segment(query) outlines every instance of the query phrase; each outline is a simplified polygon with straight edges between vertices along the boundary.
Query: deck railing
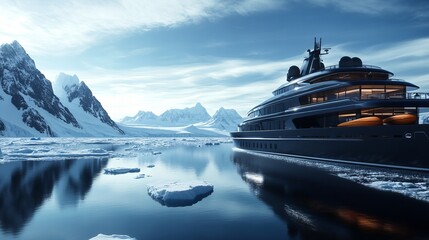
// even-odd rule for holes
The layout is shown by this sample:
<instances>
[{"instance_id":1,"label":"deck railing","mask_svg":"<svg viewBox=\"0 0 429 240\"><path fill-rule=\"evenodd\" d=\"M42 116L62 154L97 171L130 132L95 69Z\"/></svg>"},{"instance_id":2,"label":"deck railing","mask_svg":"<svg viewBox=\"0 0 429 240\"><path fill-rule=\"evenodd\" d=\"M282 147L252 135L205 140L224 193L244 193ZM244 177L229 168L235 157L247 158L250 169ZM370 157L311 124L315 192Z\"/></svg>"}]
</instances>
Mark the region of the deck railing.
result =
<instances>
[{"instance_id":1,"label":"deck railing","mask_svg":"<svg viewBox=\"0 0 429 240\"><path fill-rule=\"evenodd\" d=\"M382 68L378 66L363 64L365 65L360 66L361 68L365 68L378 69L382 69ZM325 69L336 69L341 67L338 65L333 65L325 67Z\"/></svg>"},{"instance_id":2,"label":"deck railing","mask_svg":"<svg viewBox=\"0 0 429 240\"><path fill-rule=\"evenodd\" d=\"M407 99L429 99L429 93L427 92L409 92L411 93L407 93Z\"/></svg>"}]
</instances>

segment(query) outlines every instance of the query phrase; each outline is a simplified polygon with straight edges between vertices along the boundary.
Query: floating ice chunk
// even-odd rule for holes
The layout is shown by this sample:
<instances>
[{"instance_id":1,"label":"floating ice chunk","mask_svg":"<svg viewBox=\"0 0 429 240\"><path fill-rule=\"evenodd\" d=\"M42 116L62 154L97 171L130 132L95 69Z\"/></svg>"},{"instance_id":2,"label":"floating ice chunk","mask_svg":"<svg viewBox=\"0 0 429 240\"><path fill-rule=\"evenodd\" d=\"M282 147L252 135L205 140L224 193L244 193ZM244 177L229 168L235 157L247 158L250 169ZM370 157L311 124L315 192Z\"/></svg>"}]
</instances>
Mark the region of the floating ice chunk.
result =
<instances>
[{"instance_id":1,"label":"floating ice chunk","mask_svg":"<svg viewBox=\"0 0 429 240\"><path fill-rule=\"evenodd\" d=\"M30 140L41 140L41 138L39 137L34 137L30 138Z\"/></svg>"},{"instance_id":2,"label":"floating ice chunk","mask_svg":"<svg viewBox=\"0 0 429 240\"><path fill-rule=\"evenodd\" d=\"M136 240L136 238L133 238L129 236L125 235L119 235L115 234L111 235L99 234L98 235L88 240L114 240L118 239L127 240Z\"/></svg>"},{"instance_id":3,"label":"floating ice chunk","mask_svg":"<svg viewBox=\"0 0 429 240\"><path fill-rule=\"evenodd\" d=\"M148 185L148 194L155 200L159 202L163 205L170 207L183 206L190 206L196 203L206 197L210 195L213 191L213 185L209 184L204 181L192 181L188 182L174 182L166 184L156 185Z\"/></svg>"},{"instance_id":4,"label":"floating ice chunk","mask_svg":"<svg viewBox=\"0 0 429 240\"><path fill-rule=\"evenodd\" d=\"M140 172L140 169L138 168L105 168L104 171L105 174L113 174L111 175L122 174L129 173Z\"/></svg>"},{"instance_id":5,"label":"floating ice chunk","mask_svg":"<svg viewBox=\"0 0 429 240\"><path fill-rule=\"evenodd\" d=\"M150 164L146 166L148 167L146 168L152 168L156 166L154 164Z\"/></svg>"},{"instance_id":6,"label":"floating ice chunk","mask_svg":"<svg viewBox=\"0 0 429 240\"><path fill-rule=\"evenodd\" d=\"M144 174L139 174L134 178L137 179L145 178L147 176Z\"/></svg>"},{"instance_id":7,"label":"floating ice chunk","mask_svg":"<svg viewBox=\"0 0 429 240\"><path fill-rule=\"evenodd\" d=\"M152 154L155 155L161 154L161 152L159 151L153 151Z\"/></svg>"}]
</instances>

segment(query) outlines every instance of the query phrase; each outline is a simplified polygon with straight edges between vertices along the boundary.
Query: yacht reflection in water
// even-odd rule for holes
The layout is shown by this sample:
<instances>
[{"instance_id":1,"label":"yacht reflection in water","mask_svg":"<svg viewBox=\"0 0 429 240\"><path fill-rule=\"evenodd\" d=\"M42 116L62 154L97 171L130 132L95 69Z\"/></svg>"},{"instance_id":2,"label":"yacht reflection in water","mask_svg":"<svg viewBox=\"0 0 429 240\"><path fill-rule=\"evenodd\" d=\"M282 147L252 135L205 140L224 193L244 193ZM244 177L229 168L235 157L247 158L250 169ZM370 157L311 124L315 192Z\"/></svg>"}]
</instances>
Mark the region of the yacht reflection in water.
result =
<instances>
[{"instance_id":1,"label":"yacht reflection in water","mask_svg":"<svg viewBox=\"0 0 429 240\"><path fill-rule=\"evenodd\" d=\"M287 225L289 237L296 239L429 239L428 219L429 215L429 203L407 197L401 194L377 190L333 175L326 170L315 167L302 165L277 158L249 153L235 148L233 155L233 159L243 179L250 187L256 196L270 207Z\"/></svg>"},{"instance_id":2,"label":"yacht reflection in water","mask_svg":"<svg viewBox=\"0 0 429 240\"><path fill-rule=\"evenodd\" d=\"M68 206L77 204L79 200L84 198L89 191L95 178L107 164L108 159L86 160L42 161L30 161L8 162L0 165L0 226L2 231L11 233L18 234L31 219L36 210L43 205L44 201L51 197L55 186L56 192L56 199L61 206Z\"/></svg>"}]
</instances>

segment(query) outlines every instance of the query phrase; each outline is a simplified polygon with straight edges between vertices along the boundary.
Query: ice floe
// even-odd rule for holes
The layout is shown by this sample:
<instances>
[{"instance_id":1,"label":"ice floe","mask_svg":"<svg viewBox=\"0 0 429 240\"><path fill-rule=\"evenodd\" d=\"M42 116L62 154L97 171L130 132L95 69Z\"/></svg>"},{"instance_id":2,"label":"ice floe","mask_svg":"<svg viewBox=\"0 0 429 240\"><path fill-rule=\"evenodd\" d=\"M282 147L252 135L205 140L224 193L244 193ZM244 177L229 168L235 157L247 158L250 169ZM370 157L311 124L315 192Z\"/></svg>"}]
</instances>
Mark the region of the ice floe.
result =
<instances>
[{"instance_id":1,"label":"ice floe","mask_svg":"<svg viewBox=\"0 0 429 240\"><path fill-rule=\"evenodd\" d=\"M171 207L182 206L189 206L194 204L206 197L210 195L213 192L214 186L204 181L190 181L188 182L174 182L165 184L153 185L149 185L147 190L149 195L154 199L159 202L163 205Z\"/></svg>"},{"instance_id":2,"label":"ice floe","mask_svg":"<svg viewBox=\"0 0 429 240\"><path fill-rule=\"evenodd\" d=\"M183 138L181 142L174 138L169 138L164 138L32 138L0 138L0 146L2 153L2 162L12 161L45 160L49 161L54 160L81 159L115 158L115 157L126 158L137 157L143 154L154 155L162 154L162 150L181 145L184 146L201 146L208 142L215 144L231 141L229 138Z\"/></svg>"},{"instance_id":3,"label":"ice floe","mask_svg":"<svg viewBox=\"0 0 429 240\"><path fill-rule=\"evenodd\" d=\"M146 166L148 167L146 168L152 168L156 166L154 164L150 164Z\"/></svg>"},{"instance_id":4,"label":"ice floe","mask_svg":"<svg viewBox=\"0 0 429 240\"><path fill-rule=\"evenodd\" d=\"M135 178L135 179L139 179L147 177L150 177L145 174L138 174Z\"/></svg>"},{"instance_id":5,"label":"ice floe","mask_svg":"<svg viewBox=\"0 0 429 240\"><path fill-rule=\"evenodd\" d=\"M140 172L140 168L125 168L117 167L115 168L105 168L104 171L105 174L109 174L113 175L122 174L131 173Z\"/></svg>"},{"instance_id":6,"label":"ice floe","mask_svg":"<svg viewBox=\"0 0 429 240\"><path fill-rule=\"evenodd\" d=\"M61 160L73 158L96 157L106 157L110 155L106 150L100 149L86 149L71 151L66 150L68 149L60 150L55 150L48 148L17 148L19 149L14 149L8 152L6 156L8 160Z\"/></svg>"},{"instance_id":7,"label":"ice floe","mask_svg":"<svg viewBox=\"0 0 429 240\"><path fill-rule=\"evenodd\" d=\"M136 238L131 237L127 235L119 235L115 234L111 235L99 234L98 235L94 237L89 239L90 240L115 240L119 239L124 240L136 240Z\"/></svg>"}]
</instances>

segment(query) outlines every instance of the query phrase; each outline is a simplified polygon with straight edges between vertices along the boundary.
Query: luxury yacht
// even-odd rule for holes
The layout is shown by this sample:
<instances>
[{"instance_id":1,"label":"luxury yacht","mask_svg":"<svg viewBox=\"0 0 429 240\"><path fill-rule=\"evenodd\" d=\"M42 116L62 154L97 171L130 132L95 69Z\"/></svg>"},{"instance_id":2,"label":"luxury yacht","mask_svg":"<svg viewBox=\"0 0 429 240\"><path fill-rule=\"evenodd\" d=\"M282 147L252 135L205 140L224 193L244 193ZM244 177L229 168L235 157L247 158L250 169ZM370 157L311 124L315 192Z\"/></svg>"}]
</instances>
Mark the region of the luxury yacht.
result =
<instances>
[{"instance_id":1,"label":"luxury yacht","mask_svg":"<svg viewBox=\"0 0 429 240\"><path fill-rule=\"evenodd\" d=\"M329 49L321 49L321 40L315 41L313 50L308 49L308 56L304 60L302 67L290 66L285 83L273 91L273 96L250 110L246 119L238 125L238 130L231 133L235 146L242 149L303 157L307 159L352 163L429 171L429 124L419 124L419 115L424 109L429 107L429 93L415 91L420 87L406 81L392 78L394 73L376 66L363 64L361 58L344 56L339 60L338 65L325 66L321 58L322 55L328 54Z\"/></svg>"}]
</instances>

